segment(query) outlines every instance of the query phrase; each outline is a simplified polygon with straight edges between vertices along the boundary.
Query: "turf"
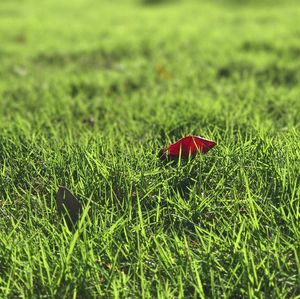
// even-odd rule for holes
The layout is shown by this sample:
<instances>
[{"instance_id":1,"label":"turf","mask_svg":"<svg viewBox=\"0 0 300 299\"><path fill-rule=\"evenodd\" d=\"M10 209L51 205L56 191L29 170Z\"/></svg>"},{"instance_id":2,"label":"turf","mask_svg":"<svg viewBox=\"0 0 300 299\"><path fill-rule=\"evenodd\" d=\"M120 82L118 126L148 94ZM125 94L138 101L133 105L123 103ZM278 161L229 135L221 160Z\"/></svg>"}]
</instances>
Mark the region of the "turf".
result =
<instances>
[{"instance_id":1,"label":"turf","mask_svg":"<svg viewBox=\"0 0 300 299\"><path fill-rule=\"evenodd\" d=\"M6 0L0 2L0 280L0 298L300 298L300 155L299 136L300 114L300 4L296 1L182 1L174 2L152 1L58 0L30 1ZM216 141L218 145L208 153L187 161L183 159L170 163L162 162L157 158L161 148L188 134L200 135ZM73 231L69 231L56 209L55 196L61 184L76 194L85 207L82 218Z\"/></svg>"}]
</instances>

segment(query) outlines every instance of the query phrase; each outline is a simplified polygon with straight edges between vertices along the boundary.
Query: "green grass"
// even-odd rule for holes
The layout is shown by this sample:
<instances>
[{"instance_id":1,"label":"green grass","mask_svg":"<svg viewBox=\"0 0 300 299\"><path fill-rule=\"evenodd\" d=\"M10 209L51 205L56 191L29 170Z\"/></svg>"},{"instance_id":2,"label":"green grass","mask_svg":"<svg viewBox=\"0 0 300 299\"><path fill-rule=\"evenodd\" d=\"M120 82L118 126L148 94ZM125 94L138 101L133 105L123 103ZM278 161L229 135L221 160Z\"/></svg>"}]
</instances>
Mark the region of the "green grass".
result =
<instances>
[{"instance_id":1,"label":"green grass","mask_svg":"<svg viewBox=\"0 0 300 299\"><path fill-rule=\"evenodd\" d=\"M52 0L38 1L0 1L0 298L201 298L300 298L300 149L299 142L300 108L300 4L295 1L262 2L252 1L182 1L148 5L141 1ZM199 155L195 159L171 164L162 163L158 158L159 149L189 133L216 140L218 145L206 155ZM81 202L86 205L84 215L74 231L70 233L56 211L55 198L59 185L66 186L80 197Z\"/></svg>"}]
</instances>

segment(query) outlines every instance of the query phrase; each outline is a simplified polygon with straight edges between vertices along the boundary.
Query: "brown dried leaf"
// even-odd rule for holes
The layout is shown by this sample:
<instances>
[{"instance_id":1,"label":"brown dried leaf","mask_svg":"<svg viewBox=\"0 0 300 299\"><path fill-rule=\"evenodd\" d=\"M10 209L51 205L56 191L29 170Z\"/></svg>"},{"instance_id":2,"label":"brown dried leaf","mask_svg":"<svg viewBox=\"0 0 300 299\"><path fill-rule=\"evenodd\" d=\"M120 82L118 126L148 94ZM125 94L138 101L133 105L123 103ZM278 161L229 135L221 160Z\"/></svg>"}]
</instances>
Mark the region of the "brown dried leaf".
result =
<instances>
[{"instance_id":1,"label":"brown dried leaf","mask_svg":"<svg viewBox=\"0 0 300 299\"><path fill-rule=\"evenodd\" d=\"M78 200L66 187L60 186L58 191L57 194L56 200L57 204L58 212L62 214L65 219L67 224L70 229L75 225L79 218L82 211L82 206L80 202Z\"/></svg>"}]
</instances>

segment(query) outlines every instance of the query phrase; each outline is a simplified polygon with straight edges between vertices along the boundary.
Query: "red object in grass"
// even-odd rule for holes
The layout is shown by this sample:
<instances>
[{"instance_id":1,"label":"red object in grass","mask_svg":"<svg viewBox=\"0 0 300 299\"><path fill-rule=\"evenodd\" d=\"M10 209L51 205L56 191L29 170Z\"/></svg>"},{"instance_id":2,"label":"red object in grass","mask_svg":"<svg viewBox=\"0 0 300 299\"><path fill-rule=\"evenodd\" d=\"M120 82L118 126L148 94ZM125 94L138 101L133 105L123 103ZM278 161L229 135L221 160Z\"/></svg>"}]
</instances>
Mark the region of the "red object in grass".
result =
<instances>
[{"instance_id":1,"label":"red object in grass","mask_svg":"<svg viewBox=\"0 0 300 299\"><path fill-rule=\"evenodd\" d=\"M216 142L209 140L203 138L199 136L195 136L189 135L191 136L187 136L180 139L175 143L170 145L166 148L163 151L163 155L172 159L172 158L176 158L180 156L181 154L181 157L187 157L190 155L195 155L199 152L206 153L216 145Z\"/></svg>"}]
</instances>

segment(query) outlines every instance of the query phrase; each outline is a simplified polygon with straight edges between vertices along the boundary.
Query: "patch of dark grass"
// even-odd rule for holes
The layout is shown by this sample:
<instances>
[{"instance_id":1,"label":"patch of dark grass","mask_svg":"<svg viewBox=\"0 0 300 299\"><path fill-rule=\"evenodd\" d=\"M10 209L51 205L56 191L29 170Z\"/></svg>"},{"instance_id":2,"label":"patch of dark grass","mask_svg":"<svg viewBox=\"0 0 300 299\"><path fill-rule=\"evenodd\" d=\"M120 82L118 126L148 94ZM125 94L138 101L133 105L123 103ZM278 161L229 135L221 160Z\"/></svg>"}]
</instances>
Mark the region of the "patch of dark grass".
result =
<instances>
[{"instance_id":1,"label":"patch of dark grass","mask_svg":"<svg viewBox=\"0 0 300 299\"><path fill-rule=\"evenodd\" d=\"M277 65L272 63L263 67L255 67L254 65L242 63L232 63L225 66L220 67L217 72L216 77L218 80L223 79L238 80L243 79L248 80L253 78L258 85L262 85L269 84L276 86L284 86L289 87L298 85L299 79L299 73L296 67L286 67Z\"/></svg>"},{"instance_id":2,"label":"patch of dark grass","mask_svg":"<svg viewBox=\"0 0 300 299\"><path fill-rule=\"evenodd\" d=\"M49 53L40 53L33 59L33 63L37 65L53 67L60 67L73 64L76 65L82 69L89 69L98 68L111 69L123 59L125 58L132 57L132 52L127 46L122 48L118 48L112 51L106 50L102 48L91 50L86 50L73 52L69 52L63 53L64 52Z\"/></svg>"}]
</instances>

